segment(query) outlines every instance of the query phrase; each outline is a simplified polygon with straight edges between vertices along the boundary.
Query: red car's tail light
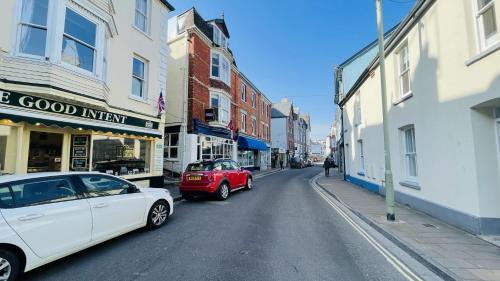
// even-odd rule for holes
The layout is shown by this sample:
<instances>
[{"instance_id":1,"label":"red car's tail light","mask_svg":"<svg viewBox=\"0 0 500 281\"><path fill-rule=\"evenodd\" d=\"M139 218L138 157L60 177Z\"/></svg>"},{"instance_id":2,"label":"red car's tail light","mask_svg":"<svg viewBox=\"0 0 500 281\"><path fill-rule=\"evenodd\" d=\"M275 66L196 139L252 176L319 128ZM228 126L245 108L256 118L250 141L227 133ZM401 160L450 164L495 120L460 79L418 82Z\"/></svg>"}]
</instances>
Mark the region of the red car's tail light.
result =
<instances>
[{"instance_id":1,"label":"red car's tail light","mask_svg":"<svg viewBox=\"0 0 500 281\"><path fill-rule=\"evenodd\" d=\"M210 182L214 182L215 180L214 174L210 174L208 178Z\"/></svg>"}]
</instances>

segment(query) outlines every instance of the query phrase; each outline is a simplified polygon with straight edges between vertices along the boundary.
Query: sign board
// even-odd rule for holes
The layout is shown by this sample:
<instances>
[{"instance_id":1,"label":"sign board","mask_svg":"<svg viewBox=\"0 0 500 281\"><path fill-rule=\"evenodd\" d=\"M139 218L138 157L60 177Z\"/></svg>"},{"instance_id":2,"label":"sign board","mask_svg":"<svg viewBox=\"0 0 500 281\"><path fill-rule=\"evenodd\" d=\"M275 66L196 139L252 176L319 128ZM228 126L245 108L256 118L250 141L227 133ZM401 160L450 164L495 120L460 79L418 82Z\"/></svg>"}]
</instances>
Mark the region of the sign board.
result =
<instances>
[{"instance_id":1,"label":"sign board","mask_svg":"<svg viewBox=\"0 0 500 281\"><path fill-rule=\"evenodd\" d=\"M163 166L164 148L163 141L161 140L157 140L155 143L155 150L154 155L155 159L154 170L157 171L163 171Z\"/></svg>"},{"instance_id":2,"label":"sign board","mask_svg":"<svg viewBox=\"0 0 500 281\"><path fill-rule=\"evenodd\" d=\"M73 158L72 161L72 169L75 170L85 170L87 167L87 159L85 158Z\"/></svg>"},{"instance_id":3,"label":"sign board","mask_svg":"<svg viewBox=\"0 0 500 281\"><path fill-rule=\"evenodd\" d=\"M208 108L210 109L205 109L205 120L206 122L217 121L218 119L218 108Z\"/></svg>"},{"instance_id":4,"label":"sign board","mask_svg":"<svg viewBox=\"0 0 500 281\"><path fill-rule=\"evenodd\" d=\"M87 146L88 142L88 135L74 135L73 138L73 145L76 146Z\"/></svg>"},{"instance_id":5,"label":"sign board","mask_svg":"<svg viewBox=\"0 0 500 281\"><path fill-rule=\"evenodd\" d=\"M72 157L88 158L87 157L87 146L74 146L73 149Z\"/></svg>"}]
</instances>

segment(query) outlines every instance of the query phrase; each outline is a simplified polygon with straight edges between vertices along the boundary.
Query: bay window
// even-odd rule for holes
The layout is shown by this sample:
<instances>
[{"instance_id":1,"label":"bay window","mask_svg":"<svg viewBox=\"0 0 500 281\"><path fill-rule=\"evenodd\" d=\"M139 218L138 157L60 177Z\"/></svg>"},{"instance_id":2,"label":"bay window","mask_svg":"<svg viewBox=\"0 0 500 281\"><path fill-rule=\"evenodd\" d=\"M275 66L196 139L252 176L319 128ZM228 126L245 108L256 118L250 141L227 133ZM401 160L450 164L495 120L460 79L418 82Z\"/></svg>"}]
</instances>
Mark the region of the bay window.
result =
<instances>
[{"instance_id":1,"label":"bay window","mask_svg":"<svg viewBox=\"0 0 500 281\"><path fill-rule=\"evenodd\" d=\"M226 48L227 48L227 39L223 32L220 30L216 24L213 24L213 42L221 47Z\"/></svg>"},{"instance_id":2,"label":"bay window","mask_svg":"<svg viewBox=\"0 0 500 281\"><path fill-rule=\"evenodd\" d=\"M495 43L499 40L498 32L498 28L496 18L495 4L495 0L474 0L476 5L476 17L477 29L479 34L480 48L485 49Z\"/></svg>"},{"instance_id":3,"label":"bay window","mask_svg":"<svg viewBox=\"0 0 500 281\"><path fill-rule=\"evenodd\" d=\"M23 0L22 6L19 35L19 42L18 51L23 54L42 57L45 57L46 49L47 28L48 8L48 0Z\"/></svg>"},{"instance_id":4,"label":"bay window","mask_svg":"<svg viewBox=\"0 0 500 281\"><path fill-rule=\"evenodd\" d=\"M230 84L230 66L229 62L225 57L225 56L217 52L213 51L212 50L211 57L211 78L219 79L225 83L229 86Z\"/></svg>"},{"instance_id":5,"label":"bay window","mask_svg":"<svg viewBox=\"0 0 500 281\"><path fill-rule=\"evenodd\" d=\"M90 72L94 72L94 67L96 48L96 36L97 28L96 24L70 9L66 7L66 14L65 18L61 60L66 63L79 67Z\"/></svg>"},{"instance_id":6,"label":"bay window","mask_svg":"<svg viewBox=\"0 0 500 281\"><path fill-rule=\"evenodd\" d=\"M234 142L231 140L218 137L210 136L199 136L198 139L197 160L205 160L218 159L222 158L231 159L233 155L233 149L232 149Z\"/></svg>"},{"instance_id":7,"label":"bay window","mask_svg":"<svg viewBox=\"0 0 500 281\"><path fill-rule=\"evenodd\" d=\"M210 104L211 108L218 108L218 119L217 121L221 124L226 125L229 123L230 109L230 99L225 95L221 93L217 92L211 92L211 97Z\"/></svg>"}]
</instances>

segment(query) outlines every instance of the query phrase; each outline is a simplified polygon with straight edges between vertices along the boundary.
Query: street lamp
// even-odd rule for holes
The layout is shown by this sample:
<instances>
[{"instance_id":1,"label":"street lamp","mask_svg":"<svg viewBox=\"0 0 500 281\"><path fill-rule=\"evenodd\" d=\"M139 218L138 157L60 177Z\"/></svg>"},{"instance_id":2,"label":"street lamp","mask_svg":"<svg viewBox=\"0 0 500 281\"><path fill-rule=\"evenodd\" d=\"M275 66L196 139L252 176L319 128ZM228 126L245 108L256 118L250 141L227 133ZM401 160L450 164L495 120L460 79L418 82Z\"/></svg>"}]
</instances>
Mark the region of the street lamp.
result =
<instances>
[{"instance_id":1,"label":"street lamp","mask_svg":"<svg viewBox=\"0 0 500 281\"><path fill-rule=\"evenodd\" d=\"M389 133L389 127L387 115L388 115L387 101L386 84L385 61L384 39L384 35L382 11L382 0L376 0L377 21L378 31L379 59L381 86L382 102L383 122L384 140L385 160L385 186L386 216L388 221L395 221L395 208L394 193L393 180L391 168L390 146Z\"/></svg>"}]
</instances>

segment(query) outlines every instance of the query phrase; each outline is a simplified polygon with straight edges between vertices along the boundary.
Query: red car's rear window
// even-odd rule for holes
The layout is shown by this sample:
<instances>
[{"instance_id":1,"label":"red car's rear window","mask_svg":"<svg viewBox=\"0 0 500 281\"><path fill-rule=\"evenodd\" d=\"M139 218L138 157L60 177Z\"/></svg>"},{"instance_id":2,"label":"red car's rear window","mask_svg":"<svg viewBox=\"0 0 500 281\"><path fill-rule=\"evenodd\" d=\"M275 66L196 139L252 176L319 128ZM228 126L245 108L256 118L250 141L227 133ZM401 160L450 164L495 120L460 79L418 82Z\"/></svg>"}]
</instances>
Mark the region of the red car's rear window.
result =
<instances>
[{"instance_id":1,"label":"red car's rear window","mask_svg":"<svg viewBox=\"0 0 500 281\"><path fill-rule=\"evenodd\" d=\"M211 171L213 168L213 162L203 162L199 163L193 163L188 165L186 169L186 171L190 172L203 171Z\"/></svg>"}]
</instances>

